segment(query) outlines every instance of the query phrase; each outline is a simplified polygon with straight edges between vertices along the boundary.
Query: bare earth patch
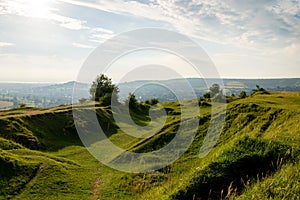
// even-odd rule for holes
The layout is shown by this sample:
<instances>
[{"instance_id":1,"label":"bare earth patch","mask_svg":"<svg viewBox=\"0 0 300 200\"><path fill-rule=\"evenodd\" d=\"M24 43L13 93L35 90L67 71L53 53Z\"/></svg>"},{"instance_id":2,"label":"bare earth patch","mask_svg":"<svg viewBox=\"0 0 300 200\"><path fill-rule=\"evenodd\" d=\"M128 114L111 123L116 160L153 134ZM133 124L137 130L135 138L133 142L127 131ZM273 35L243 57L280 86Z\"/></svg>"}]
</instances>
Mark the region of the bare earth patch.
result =
<instances>
[{"instance_id":1,"label":"bare earth patch","mask_svg":"<svg viewBox=\"0 0 300 200\"><path fill-rule=\"evenodd\" d=\"M100 195L100 194L101 178L99 177L97 177L94 182L93 185L91 200L98 200ZM97 173L100 177L100 169L98 169Z\"/></svg>"}]
</instances>

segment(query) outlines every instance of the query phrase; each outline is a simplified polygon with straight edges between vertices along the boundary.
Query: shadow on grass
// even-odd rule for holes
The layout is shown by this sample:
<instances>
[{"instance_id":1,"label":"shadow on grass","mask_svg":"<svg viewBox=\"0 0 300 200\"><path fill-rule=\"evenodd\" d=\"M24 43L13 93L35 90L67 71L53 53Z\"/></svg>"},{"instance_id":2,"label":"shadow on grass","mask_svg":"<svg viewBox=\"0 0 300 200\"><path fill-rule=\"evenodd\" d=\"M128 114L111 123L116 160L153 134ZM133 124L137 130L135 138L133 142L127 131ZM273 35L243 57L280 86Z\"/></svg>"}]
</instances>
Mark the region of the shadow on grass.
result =
<instances>
[{"instance_id":1,"label":"shadow on grass","mask_svg":"<svg viewBox=\"0 0 300 200\"><path fill-rule=\"evenodd\" d=\"M197 173L195 175L186 186L173 195L172 199L220 199L225 198L228 193L234 191L237 195L241 193L245 186L254 182L258 179L262 178L275 172L285 163L295 161L296 157L289 146L274 142L272 143L260 139L256 139L245 137L237 142L232 149L228 150L219 156L219 161L212 163Z\"/></svg>"}]
</instances>

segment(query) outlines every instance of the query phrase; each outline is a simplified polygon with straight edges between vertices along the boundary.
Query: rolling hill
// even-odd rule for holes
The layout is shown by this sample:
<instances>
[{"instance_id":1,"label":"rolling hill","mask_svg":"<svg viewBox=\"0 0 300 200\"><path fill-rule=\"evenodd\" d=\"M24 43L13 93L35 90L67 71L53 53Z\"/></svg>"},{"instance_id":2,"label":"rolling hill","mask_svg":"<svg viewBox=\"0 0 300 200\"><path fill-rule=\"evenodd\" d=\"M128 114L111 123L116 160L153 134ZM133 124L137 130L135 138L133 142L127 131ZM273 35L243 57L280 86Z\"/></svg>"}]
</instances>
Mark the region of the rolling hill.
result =
<instances>
[{"instance_id":1,"label":"rolling hill","mask_svg":"<svg viewBox=\"0 0 300 200\"><path fill-rule=\"evenodd\" d=\"M72 115L72 105L66 105L43 109L33 108L13 109L0 112L0 199L148 199L271 199L299 199L300 189L299 183L300 177L300 117L300 92L273 92L268 95L256 95L243 99L239 99L228 104L225 123L221 135L212 151L205 157L200 159L198 154L209 125L211 117L211 108L208 104L204 104L200 107L198 131L190 147L177 161L162 169L145 173L125 173L110 168L100 163L91 155L82 144L76 132ZM180 108L177 102L165 102L160 104L166 109L168 115L166 125L156 134L148 139L128 136L117 127L112 117L110 108L97 105L95 110L89 105L78 105L75 109L82 111L88 110L97 114L101 127L110 124L105 133L113 143L132 152L149 152L160 148L170 142L175 135L180 121ZM137 124L145 124L150 121L145 112L137 111L131 114ZM115 156L122 159L122 155ZM190 120L187 115L185 120Z\"/></svg>"}]
</instances>

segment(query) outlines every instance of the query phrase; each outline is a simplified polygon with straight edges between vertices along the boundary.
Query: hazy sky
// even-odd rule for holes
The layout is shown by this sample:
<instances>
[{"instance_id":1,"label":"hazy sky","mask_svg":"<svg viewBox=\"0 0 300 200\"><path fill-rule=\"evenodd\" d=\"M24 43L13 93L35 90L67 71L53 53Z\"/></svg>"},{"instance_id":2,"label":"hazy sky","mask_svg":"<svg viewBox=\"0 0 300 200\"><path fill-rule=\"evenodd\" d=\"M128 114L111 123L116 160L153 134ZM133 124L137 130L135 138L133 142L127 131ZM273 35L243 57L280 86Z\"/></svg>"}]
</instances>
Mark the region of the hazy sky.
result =
<instances>
[{"instance_id":1,"label":"hazy sky","mask_svg":"<svg viewBox=\"0 0 300 200\"><path fill-rule=\"evenodd\" d=\"M93 50L107 39L123 32L146 27L156 27L175 31L188 36L195 41L206 51L213 61L222 77L249 78L300 77L300 3L296 0L250 0L246 1L236 0L141 0L137 1L105 0L0 0L0 64L1 68L0 81L58 82L62 82L76 79L77 74L84 61Z\"/></svg>"}]
</instances>

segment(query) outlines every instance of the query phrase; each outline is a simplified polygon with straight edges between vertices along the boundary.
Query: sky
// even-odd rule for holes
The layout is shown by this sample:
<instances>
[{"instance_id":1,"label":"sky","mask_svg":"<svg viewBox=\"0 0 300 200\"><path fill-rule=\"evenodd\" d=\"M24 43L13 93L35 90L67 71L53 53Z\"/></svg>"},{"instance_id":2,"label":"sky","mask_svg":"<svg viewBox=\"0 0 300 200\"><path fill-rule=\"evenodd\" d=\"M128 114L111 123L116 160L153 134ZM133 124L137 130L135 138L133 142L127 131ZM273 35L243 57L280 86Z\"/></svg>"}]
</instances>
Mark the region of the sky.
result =
<instances>
[{"instance_id":1,"label":"sky","mask_svg":"<svg viewBox=\"0 0 300 200\"><path fill-rule=\"evenodd\" d=\"M148 27L160 28L180 33L192 39L206 52L213 62L222 78L300 78L300 4L298 0L250 0L246 1L234 0L130 0L0 0L0 82L64 82L75 80L84 62L95 49L105 41L125 32ZM185 68L174 57L173 64L183 72ZM185 76L192 76L188 72Z\"/></svg>"}]
</instances>

